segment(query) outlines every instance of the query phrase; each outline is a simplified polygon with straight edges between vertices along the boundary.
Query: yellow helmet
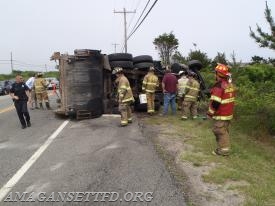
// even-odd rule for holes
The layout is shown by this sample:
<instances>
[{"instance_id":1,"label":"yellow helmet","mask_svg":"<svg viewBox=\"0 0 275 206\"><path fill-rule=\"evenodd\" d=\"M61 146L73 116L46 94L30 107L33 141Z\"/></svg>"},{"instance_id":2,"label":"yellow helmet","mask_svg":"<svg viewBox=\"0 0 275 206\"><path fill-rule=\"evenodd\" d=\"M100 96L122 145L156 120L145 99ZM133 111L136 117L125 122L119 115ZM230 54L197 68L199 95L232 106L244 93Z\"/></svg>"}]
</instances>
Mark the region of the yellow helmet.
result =
<instances>
[{"instance_id":1,"label":"yellow helmet","mask_svg":"<svg viewBox=\"0 0 275 206\"><path fill-rule=\"evenodd\" d=\"M120 67L115 67L112 72L112 74L115 74L120 73L124 70Z\"/></svg>"}]
</instances>

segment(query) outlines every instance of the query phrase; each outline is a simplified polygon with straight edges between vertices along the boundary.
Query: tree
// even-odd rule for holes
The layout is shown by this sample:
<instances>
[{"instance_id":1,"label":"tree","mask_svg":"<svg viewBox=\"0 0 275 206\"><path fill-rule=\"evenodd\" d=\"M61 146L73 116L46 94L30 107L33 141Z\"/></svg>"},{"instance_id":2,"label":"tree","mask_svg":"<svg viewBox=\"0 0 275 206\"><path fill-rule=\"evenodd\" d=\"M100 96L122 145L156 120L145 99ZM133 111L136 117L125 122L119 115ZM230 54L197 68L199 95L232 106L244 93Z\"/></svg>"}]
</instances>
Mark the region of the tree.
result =
<instances>
[{"instance_id":1,"label":"tree","mask_svg":"<svg viewBox=\"0 0 275 206\"><path fill-rule=\"evenodd\" d=\"M168 33L170 34L165 33L161 35L154 39L153 43L155 46L155 47L159 52L160 57L163 65L165 66L170 64L170 60L172 56L175 52L177 50L178 46L179 45L178 40L172 32Z\"/></svg>"},{"instance_id":2,"label":"tree","mask_svg":"<svg viewBox=\"0 0 275 206\"><path fill-rule=\"evenodd\" d=\"M191 49L189 55L188 53L187 61L194 60L199 60L202 64L204 69L205 68L211 63L211 59L208 58L207 54L202 52L199 50L193 51Z\"/></svg>"},{"instance_id":3,"label":"tree","mask_svg":"<svg viewBox=\"0 0 275 206\"><path fill-rule=\"evenodd\" d=\"M266 59L262 58L264 57L256 56L256 55L251 58L251 63L254 64L266 63L267 62Z\"/></svg>"},{"instance_id":4,"label":"tree","mask_svg":"<svg viewBox=\"0 0 275 206\"><path fill-rule=\"evenodd\" d=\"M187 62L186 58L183 56L182 55L179 51L175 51L175 52L171 59L172 59L172 63L186 64Z\"/></svg>"},{"instance_id":5,"label":"tree","mask_svg":"<svg viewBox=\"0 0 275 206\"><path fill-rule=\"evenodd\" d=\"M268 6L266 1L265 17L270 27L271 33L271 34L262 31L262 30L258 24L255 25L257 25L257 29L258 35L256 35L254 31L253 32L250 26L250 36L258 43L260 47L265 47L270 49L275 50L275 26L274 21L271 15L271 11Z\"/></svg>"},{"instance_id":6,"label":"tree","mask_svg":"<svg viewBox=\"0 0 275 206\"><path fill-rule=\"evenodd\" d=\"M222 53L218 52L217 55L213 60L211 64L213 69L217 64L218 63L226 64L227 66L227 62L228 62L226 58L226 56L224 52Z\"/></svg>"}]
</instances>

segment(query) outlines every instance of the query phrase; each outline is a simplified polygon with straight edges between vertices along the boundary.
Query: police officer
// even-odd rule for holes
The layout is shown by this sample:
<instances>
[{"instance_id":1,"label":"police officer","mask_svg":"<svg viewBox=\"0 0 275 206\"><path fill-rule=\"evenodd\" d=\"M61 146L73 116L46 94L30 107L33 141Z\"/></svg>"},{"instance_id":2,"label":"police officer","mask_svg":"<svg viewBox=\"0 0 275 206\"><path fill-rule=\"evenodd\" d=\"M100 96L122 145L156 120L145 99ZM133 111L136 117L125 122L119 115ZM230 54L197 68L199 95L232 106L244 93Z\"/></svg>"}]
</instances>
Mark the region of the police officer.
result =
<instances>
[{"instance_id":1,"label":"police officer","mask_svg":"<svg viewBox=\"0 0 275 206\"><path fill-rule=\"evenodd\" d=\"M30 102L30 95L28 86L25 84L21 75L17 75L15 79L15 83L13 83L10 91L10 95L12 98L14 102L14 106L15 106L22 128L23 129L24 129L28 126L29 127L31 126L30 117L27 106L27 103Z\"/></svg>"},{"instance_id":2,"label":"police officer","mask_svg":"<svg viewBox=\"0 0 275 206\"><path fill-rule=\"evenodd\" d=\"M142 87L142 91L146 93L147 103L147 112L150 116L151 115L155 112L155 106L154 102L155 98L155 91L156 89L159 85L158 77L154 74L155 69L153 68L155 67L150 67L147 75L144 77Z\"/></svg>"},{"instance_id":3,"label":"police officer","mask_svg":"<svg viewBox=\"0 0 275 206\"><path fill-rule=\"evenodd\" d=\"M114 81L118 84L117 89L118 98L119 106L119 110L121 113L121 126L126 126L129 124L127 123L132 123L132 114L130 104L135 101L134 100L131 88L128 80L123 73L123 69L120 67L115 67L112 73L116 75L117 79Z\"/></svg>"},{"instance_id":4,"label":"police officer","mask_svg":"<svg viewBox=\"0 0 275 206\"><path fill-rule=\"evenodd\" d=\"M226 65L222 64L218 64L215 69L216 75L216 82L214 86L211 90L211 96L210 100L209 109L207 113L209 117L211 117L214 121L214 123L212 131L216 137L217 147L212 153L216 155L221 155L225 156L229 155L230 150L229 129L230 121L233 117L233 113L235 98L235 93L236 93L234 85L231 82L231 74L229 73L229 69Z\"/></svg>"},{"instance_id":5,"label":"police officer","mask_svg":"<svg viewBox=\"0 0 275 206\"><path fill-rule=\"evenodd\" d=\"M49 100L47 92L47 88L48 84L44 77L43 79L43 74L38 72L37 77L34 82L35 92L37 99L38 102L41 109L43 109L43 103L42 103L44 100L47 109L51 109L49 104Z\"/></svg>"}]
</instances>

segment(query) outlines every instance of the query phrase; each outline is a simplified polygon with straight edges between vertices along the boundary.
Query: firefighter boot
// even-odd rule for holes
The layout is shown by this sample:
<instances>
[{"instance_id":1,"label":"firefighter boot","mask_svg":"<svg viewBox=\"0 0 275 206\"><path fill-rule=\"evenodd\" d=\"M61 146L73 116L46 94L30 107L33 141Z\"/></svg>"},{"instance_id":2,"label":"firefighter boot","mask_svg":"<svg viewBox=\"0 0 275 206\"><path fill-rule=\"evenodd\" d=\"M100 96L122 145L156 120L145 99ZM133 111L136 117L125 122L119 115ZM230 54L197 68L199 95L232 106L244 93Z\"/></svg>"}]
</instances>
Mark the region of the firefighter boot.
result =
<instances>
[{"instance_id":1,"label":"firefighter boot","mask_svg":"<svg viewBox=\"0 0 275 206\"><path fill-rule=\"evenodd\" d=\"M43 110L44 108L42 103L39 103L39 108Z\"/></svg>"},{"instance_id":2,"label":"firefighter boot","mask_svg":"<svg viewBox=\"0 0 275 206\"><path fill-rule=\"evenodd\" d=\"M49 104L49 102L45 102L46 106L47 109L50 110L51 110L51 108Z\"/></svg>"}]
</instances>

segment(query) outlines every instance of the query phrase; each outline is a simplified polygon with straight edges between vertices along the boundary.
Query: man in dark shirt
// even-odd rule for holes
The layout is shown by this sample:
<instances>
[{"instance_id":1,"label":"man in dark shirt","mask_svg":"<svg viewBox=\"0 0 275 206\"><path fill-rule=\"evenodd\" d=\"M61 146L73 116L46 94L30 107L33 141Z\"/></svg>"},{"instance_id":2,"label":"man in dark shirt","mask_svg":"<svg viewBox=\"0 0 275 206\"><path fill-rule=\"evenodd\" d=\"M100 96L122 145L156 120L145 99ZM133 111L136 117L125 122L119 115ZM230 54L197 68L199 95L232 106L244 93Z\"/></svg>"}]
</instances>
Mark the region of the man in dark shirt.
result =
<instances>
[{"instance_id":1,"label":"man in dark shirt","mask_svg":"<svg viewBox=\"0 0 275 206\"><path fill-rule=\"evenodd\" d=\"M178 81L175 75L172 74L170 68L168 68L166 69L166 73L164 76L162 81L162 85L164 96L164 106L163 115L167 115L168 111L169 104L171 104L172 113L175 114L176 114L176 101L175 103L177 88Z\"/></svg>"},{"instance_id":2,"label":"man in dark shirt","mask_svg":"<svg viewBox=\"0 0 275 206\"><path fill-rule=\"evenodd\" d=\"M27 125L29 127L31 126L30 117L27 106L28 101L30 100L29 95L29 89L27 85L23 82L23 79L21 75L17 75L15 81L16 79L15 83L13 83L10 91L10 95L12 98L14 102L15 107L20 121L22 126L22 129L25 129Z\"/></svg>"}]
</instances>

